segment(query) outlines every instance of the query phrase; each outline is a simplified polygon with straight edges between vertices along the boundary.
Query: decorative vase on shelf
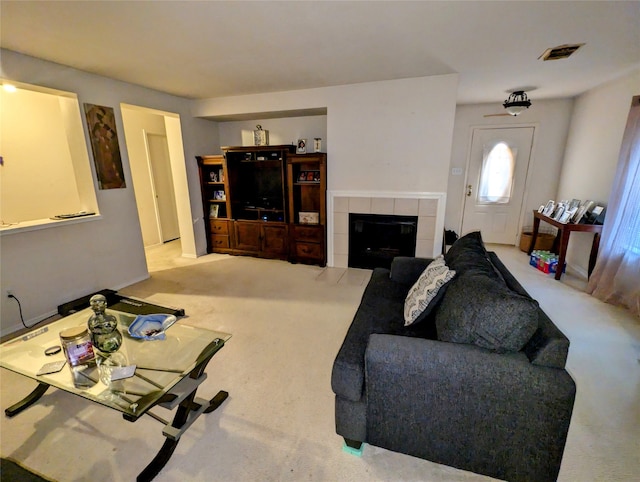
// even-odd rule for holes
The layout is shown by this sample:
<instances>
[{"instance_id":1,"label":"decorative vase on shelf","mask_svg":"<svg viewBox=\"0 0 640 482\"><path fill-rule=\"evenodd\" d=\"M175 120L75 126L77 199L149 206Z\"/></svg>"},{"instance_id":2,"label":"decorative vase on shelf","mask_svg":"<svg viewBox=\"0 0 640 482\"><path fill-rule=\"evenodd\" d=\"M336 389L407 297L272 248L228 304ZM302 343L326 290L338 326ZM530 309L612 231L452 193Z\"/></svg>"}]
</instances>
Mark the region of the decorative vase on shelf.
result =
<instances>
[{"instance_id":1,"label":"decorative vase on shelf","mask_svg":"<svg viewBox=\"0 0 640 482\"><path fill-rule=\"evenodd\" d=\"M97 294L91 297L90 302L90 306L94 313L88 320L88 326L92 343L94 347L104 356L114 353L121 347L123 338L117 327L117 321L116 317L105 312L107 307L106 298L102 295Z\"/></svg>"}]
</instances>

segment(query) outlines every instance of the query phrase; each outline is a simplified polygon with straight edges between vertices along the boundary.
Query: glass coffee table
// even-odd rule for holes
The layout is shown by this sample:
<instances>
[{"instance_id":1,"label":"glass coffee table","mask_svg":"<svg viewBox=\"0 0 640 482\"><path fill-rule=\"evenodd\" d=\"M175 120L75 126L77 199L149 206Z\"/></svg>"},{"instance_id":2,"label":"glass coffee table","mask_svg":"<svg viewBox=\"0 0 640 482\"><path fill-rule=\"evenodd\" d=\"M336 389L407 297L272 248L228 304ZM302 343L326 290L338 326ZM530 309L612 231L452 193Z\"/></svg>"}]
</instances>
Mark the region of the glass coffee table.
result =
<instances>
[{"instance_id":1,"label":"glass coffee table","mask_svg":"<svg viewBox=\"0 0 640 482\"><path fill-rule=\"evenodd\" d=\"M197 388L207 377L205 370L209 361L223 346L231 338L230 334L182 325L179 320L166 331L166 339L150 341L132 338L127 332L128 327L137 315L106 309L118 319L118 327L123 336L123 344L113 357L118 365L137 366L132 377L116 380L110 380L111 368L105 363L73 370L68 363L57 373L36 375L44 364L65 360L63 349L52 355L44 354L47 349L61 345L59 333L66 329L85 325L93 312L87 308L40 328L10 340L0 345L0 366L35 380L39 384L28 396L5 410L6 416L12 417L36 402L51 386L121 412L126 421L134 422L146 414L164 424L163 435L167 438L158 454L138 476L137 481L151 481L166 464L176 447L181 436L201 414L211 412L220 406L228 396L227 392L221 391L209 401L196 397ZM170 410L177 409L171 423L149 411L157 405Z\"/></svg>"}]
</instances>

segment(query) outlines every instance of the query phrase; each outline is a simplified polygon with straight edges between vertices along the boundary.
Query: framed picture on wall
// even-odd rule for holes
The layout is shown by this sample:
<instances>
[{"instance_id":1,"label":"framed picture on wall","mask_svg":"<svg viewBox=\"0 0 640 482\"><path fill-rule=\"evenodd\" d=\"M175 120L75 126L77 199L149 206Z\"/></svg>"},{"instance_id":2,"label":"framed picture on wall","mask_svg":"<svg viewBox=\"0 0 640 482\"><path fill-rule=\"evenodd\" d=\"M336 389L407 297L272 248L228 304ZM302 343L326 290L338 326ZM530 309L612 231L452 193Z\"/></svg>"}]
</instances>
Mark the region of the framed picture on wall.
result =
<instances>
[{"instance_id":1,"label":"framed picture on wall","mask_svg":"<svg viewBox=\"0 0 640 482\"><path fill-rule=\"evenodd\" d=\"M121 156L115 122L114 108L84 103L84 108L99 186L100 190L126 188Z\"/></svg>"}]
</instances>

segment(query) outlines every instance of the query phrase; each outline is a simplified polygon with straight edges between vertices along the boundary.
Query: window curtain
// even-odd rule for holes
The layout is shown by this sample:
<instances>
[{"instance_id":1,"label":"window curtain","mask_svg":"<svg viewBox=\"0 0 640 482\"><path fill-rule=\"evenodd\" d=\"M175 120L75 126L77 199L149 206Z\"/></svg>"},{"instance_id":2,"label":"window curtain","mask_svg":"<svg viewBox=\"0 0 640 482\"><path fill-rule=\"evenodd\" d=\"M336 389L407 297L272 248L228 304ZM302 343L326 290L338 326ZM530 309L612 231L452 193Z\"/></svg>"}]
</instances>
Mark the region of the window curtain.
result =
<instances>
[{"instance_id":1,"label":"window curtain","mask_svg":"<svg viewBox=\"0 0 640 482\"><path fill-rule=\"evenodd\" d=\"M622 142L618 166L608 206L605 223L603 228L600 252L596 265L588 284L587 292L606 302L623 306L631 310L636 316L640 317L640 96L634 96Z\"/></svg>"}]
</instances>

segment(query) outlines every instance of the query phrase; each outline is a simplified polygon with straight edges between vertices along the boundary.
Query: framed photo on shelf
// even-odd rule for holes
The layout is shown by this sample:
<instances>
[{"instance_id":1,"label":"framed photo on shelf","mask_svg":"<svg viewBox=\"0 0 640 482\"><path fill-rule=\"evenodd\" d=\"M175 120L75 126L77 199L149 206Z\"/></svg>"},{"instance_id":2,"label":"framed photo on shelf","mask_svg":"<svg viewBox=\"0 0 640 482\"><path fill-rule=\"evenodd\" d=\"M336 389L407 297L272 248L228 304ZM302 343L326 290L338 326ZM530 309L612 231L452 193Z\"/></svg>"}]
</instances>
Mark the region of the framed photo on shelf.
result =
<instances>
[{"instance_id":1,"label":"framed photo on shelf","mask_svg":"<svg viewBox=\"0 0 640 482\"><path fill-rule=\"evenodd\" d=\"M561 202L559 202L552 216L554 220L559 221L560 221L560 219L563 215L566 209L566 204Z\"/></svg>"},{"instance_id":2,"label":"framed photo on shelf","mask_svg":"<svg viewBox=\"0 0 640 482\"><path fill-rule=\"evenodd\" d=\"M303 211L299 212L299 223L302 224L319 224L319 213L317 212L301 212Z\"/></svg>"},{"instance_id":3,"label":"framed photo on shelf","mask_svg":"<svg viewBox=\"0 0 640 482\"><path fill-rule=\"evenodd\" d=\"M603 224L604 218L605 207L601 205L596 205L592 210L589 215L588 222L590 224Z\"/></svg>"},{"instance_id":4,"label":"framed photo on shelf","mask_svg":"<svg viewBox=\"0 0 640 482\"><path fill-rule=\"evenodd\" d=\"M216 190L218 191L214 191L214 199L217 200L226 200L226 196L224 191L222 190Z\"/></svg>"},{"instance_id":5,"label":"framed photo on shelf","mask_svg":"<svg viewBox=\"0 0 640 482\"><path fill-rule=\"evenodd\" d=\"M589 200L585 200L580 207L576 215L577 219L574 222L581 224L588 224L590 215L592 210L596 205L594 201Z\"/></svg>"},{"instance_id":6,"label":"framed photo on shelf","mask_svg":"<svg viewBox=\"0 0 640 482\"><path fill-rule=\"evenodd\" d=\"M306 146L307 142L307 139L298 139L296 153L299 154L306 154L307 150Z\"/></svg>"},{"instance_id":7,"label":"framed photo on shelf","mask_svg":"<svg viewBox=\"0 0 640 482\"><path fill-rule=\"evenodd\" d=\"M216 172L212 171L210 171L209 174L210 178L210 182L218 182L218 175Z\"/></svg>"},{"instance_id":8,"label":"framed photo on shelf","mask_svg":"<svg viewBox=\"0 0 640 482\"><path fill-rule=\"evenodd\" d=\"M210 218L218 218L219 212L219 205L217 204L211 204L210 207Z\"/></svg>"},{"instance_id":9,"label":"framed photo on shelf","mask_svg":"<svg viewBox=\"0 0 640 482\"><path fill-rule=\"evenodd\" d=\"M555 207L555 203L553 200L549 200L543 210L542 214L546 216L551 217Z\"/></svg>"},{"instance_id":10,"label":"framed photo on shelf","mask_svg":"<svg viewBox=\"0 0 640 482\"><path fill-rule=\"evenodd\" d=\"M575 210L573 209L566 209L563 213L558 220L561 223L565 224L569 222L574 214L575 214Z\"/></svg>"},{"instance_id":11,"label":"framed photo on shelf","mask_svg":"<svg viewBox=\"0 0 640 482\"><path fill-rule=\"evenodd\" d=\"M305 171L300 171L297 178L297 182L302 183L316 183L320 182L320 170L303 170Z\"/></svg>"},{"instance_id":12,"label":"framed photo on shelf","mask_svg":"<svg viewBox=\"0 0 640 482\"><path fill-rule=\"evenodd\" d=\"M571 220L574 223L579 223L582 219L586 211L586 207L584 203L578 207Z\"/></svg>"}]
</instances>

